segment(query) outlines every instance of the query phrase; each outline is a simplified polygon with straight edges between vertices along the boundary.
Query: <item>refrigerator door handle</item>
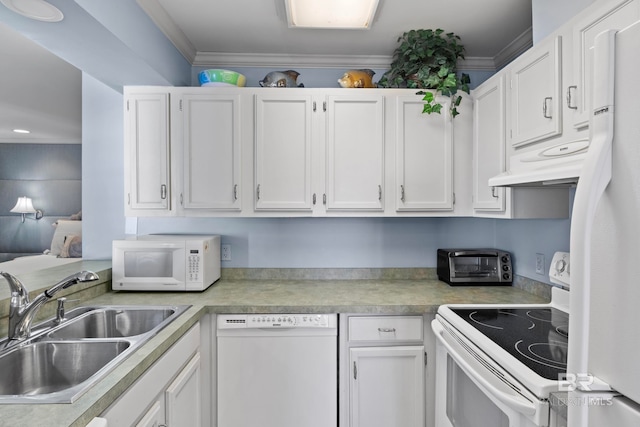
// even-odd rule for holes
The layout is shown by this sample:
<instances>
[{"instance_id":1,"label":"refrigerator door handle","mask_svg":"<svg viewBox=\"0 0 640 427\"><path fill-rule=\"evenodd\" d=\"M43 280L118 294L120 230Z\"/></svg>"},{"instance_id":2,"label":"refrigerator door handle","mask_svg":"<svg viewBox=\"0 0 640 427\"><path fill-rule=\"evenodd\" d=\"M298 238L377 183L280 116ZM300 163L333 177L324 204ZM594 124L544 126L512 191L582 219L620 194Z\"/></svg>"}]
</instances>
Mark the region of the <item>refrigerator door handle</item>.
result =
<instances>
[{"instance_id":1,"label":"refrigerator door handle","mask_svg":"<svg viewBox=\"0 0 640 427\"><path fill-rule=\"evenodd\" d=\"M594 55L594 82L593 101L594 109L590 121L591 141L575 194L570 233L570 249L571 278L570 307L571 312L569 327L572 332L568 353L567 372L573 374L584 374L588 372L588 350L590 275L589 271L592 227L598 203L611 179L612 173L612 147L614 127L613 95L614 83L615 29L601 33L596 37Z\"/></svg>"}]
</instances>

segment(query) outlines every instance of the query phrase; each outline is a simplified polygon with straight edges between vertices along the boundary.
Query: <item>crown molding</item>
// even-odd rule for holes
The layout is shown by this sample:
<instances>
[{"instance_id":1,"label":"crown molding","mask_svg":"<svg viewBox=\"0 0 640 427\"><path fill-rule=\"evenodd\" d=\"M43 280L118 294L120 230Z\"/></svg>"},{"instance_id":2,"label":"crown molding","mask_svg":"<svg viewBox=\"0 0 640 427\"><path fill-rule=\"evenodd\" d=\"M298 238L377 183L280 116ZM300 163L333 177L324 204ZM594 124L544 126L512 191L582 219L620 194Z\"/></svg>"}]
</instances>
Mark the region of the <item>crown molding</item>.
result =
<instances>
[{"instance_id":1,"label":"crown molding","mask_svg":"<svg viewBox=\"0 0 640 427\"><path fill-rule=\"evenodd\" d=\"M271 67L322 68L359 68L388 69L392 60L392 55L311 55L289 54L248 54L213 52L198 52L192 65L207 67ZM458 70L481 70L496 71L496 66L493 58L477 57L471 57L458 62Z\"/></svg>"},{"instance_id":2,"label":"crown molding","mask_svg":"<svg viewBox=\"0 0 640 427\"><path fill-rule=\"evenodd\" d=\"M508 64L524 52L533 46L533 41L532 28L530 27L500 51L494 58L496 70L499 70Z\"/></svg>"},{"instance_id":3,"label":"crown molding","mask_svg":"<svg viewBox=\"0 0 640 427\"><path fill-rule=\"evenodd\" d=\"M156 25L189 63L193 64L197 53L195 48L183 32L174 22L157 0L136 0L140 7L143 9Z\"/></svg>"},{"instance_id":4,"label":"crown molding","mask_svg":"<svg viewBox=\"0 0 640 427\"><path fill-rule=\"evenodd\" d=\"M457 62L457 66L458 70L469 71L473 70L476 71L496 71L496 67L494 58L486 57L466 57L466 58Z\"/></svg>"},{"instance_id":5,"label":"crown molding","mask_svg":"<svg viewBox=\"0 0 640 427\"><path fill-rule=\"evenodd\" d=\"M197 52L193 66L232 66L255 67L290 67L294 66L300 68L388 68L392 57L387 55L318 55L296 54L255 54L233 53L211 52Z\"/></svg>"}]
</instances>

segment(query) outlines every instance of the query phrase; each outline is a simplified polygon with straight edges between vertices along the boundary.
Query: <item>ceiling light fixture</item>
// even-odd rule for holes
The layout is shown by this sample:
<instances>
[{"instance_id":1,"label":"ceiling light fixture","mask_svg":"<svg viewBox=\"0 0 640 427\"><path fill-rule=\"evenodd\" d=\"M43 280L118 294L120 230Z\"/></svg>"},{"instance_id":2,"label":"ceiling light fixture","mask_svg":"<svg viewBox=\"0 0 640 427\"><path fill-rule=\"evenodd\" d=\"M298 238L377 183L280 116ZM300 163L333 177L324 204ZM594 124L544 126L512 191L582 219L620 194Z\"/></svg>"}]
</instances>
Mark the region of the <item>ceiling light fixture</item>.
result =
<instances>
[{"instance_id":1,"label":"ceiling light fixture","mask_svg":"<svg viewBox=\"0 0 640 427\"><path fill-rule=\"evenodd\" d=\"M19 14L31 19L46 22L60 22L64 17L63 13L55 6L43 0L0 0L7 8Z\"/></svg>"},{"instance_id":2,"label":"ceiling light fixture","mask_svg":"<svg viewBox=\"0 0 640 427\"><path fill-rule=\"evenodd\" d=\"M23 129L13 129L13 132L16 133L25 134L29 134L30 132L29 130Z\"/></svg>"},{"instance_id":3,"label":"ceiling light fixture","mask_svg":"<svg viewBox=\"0 0 640 427\"><path fill-rule=\"evenodd\" d=\"M380 0L285 0L288 23L290 28L321 28L344 29L369 29L372 23L379 1Z\"/></svg>"}]
</instances>

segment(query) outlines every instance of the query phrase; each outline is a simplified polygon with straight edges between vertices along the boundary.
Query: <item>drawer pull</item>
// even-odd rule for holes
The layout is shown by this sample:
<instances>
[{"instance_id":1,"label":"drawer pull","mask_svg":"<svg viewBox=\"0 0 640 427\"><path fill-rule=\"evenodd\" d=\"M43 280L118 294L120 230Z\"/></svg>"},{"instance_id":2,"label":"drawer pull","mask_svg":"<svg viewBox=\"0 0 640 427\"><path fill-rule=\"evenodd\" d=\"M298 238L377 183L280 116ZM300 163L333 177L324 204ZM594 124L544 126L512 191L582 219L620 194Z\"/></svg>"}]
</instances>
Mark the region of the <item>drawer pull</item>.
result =
<instances>
[{"instance_id":1,"label":"drawer pull","mask_svg":"<svg viewBox=\"0 0 640 427\"><path fill-rule=\"evenodd\" d=\"M396 331L396 329L394 328L378 328L378 331L382 333L395 333Z\"/></svg>"}]
</instances>

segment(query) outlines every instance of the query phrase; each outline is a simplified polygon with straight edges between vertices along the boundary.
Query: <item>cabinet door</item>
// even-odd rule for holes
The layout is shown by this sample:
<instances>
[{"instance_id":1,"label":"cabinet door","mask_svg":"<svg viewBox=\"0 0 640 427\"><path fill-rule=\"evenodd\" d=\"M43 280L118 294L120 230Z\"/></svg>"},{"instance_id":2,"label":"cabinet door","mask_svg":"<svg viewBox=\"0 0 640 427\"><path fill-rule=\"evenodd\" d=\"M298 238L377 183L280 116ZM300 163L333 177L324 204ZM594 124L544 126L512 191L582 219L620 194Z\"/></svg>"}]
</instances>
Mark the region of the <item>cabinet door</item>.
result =
<instances>
[{"instance_id":1,"label":"cabinet door","mask_svg":"<svg viewBox=\"0 0 640 427\"><path fill-rule=\"evenodd\" d=\"M422 114L424 101L419 96L399 96L397 103L396 175L397 173L396 210L402 211L453 210L453 163L452 120L449 113L449 102L447 97L440 100L443 105L442 114Z\"/></svg>"},{"instance_id":2,"label":"cabinet door","mask_svg":"<svg viewBox=\"0 0 640 427\"><path fill-rule=\"evenodd\" d=\"M511 67L511 144L516 147L534 142L557 135L562 134L562 113L560 96L561 80L561 37L557 36L541 43L528 51L515 61Z\"/></svg>"},{"instance_id":3,"label":"cabinet door","mask_svg":"<svg viewBox=\"0 0 640 427\"><path fill-rule=\"evenodd\" d=\"M503 73L485 82L474 92L473 151L473 206L474 210L491 211L505 211L505 189L501 187L489 187L487 183L490 178L505 171L506 165L505 124L505 77Z\"/></svg>"},{"instance_id":4,"label":"cabinet door","mask_svg":"<svg viewBox=\"0 0 640 427\"><path fill-rule=\"evenodd\" d=\"M167 389L165 393L166 409L166 418L168 426L201 426L201 404L200 361L200 354L198 351Z\"/></svg>"},{"instance_id":5,"label":"cabinet door","mask_svg":"<svg viewBox=\"0 0 640 427\"><path fill-rule=\"evenodd\" d=\"M241 210L240 184L241 150L240 97L236 95L184 94L181 99L182 121L182 169L183 191L181 196L183 210L201 209L218 210Z\"/></svg>"},{"instance_id":6,"label":"cabinet door","mask_svg":"<svg viewBox=\"0 0 640 427\"><path fill-rule=\"evenodd\" d=\"M387 427L392 426L415 427L425 427L424 346L399 346L397 347L350 348L351 388L351 427Z\"/></svg>"},{"instance_id":7,"label":"cabinet door","mask_svg":"<svg viewBox=\"0 0 640 427\"><path fill-rule=\"evenodd\" d=\"M255 210L284 210L311 211L311 159L312 125L312 101L310 95L291 96L265 95L256 95L255 102L255 192Z\"/></svg>"},{"instance_id":8,"label":"cabinet door","mask_svg":"<svg viewBox=\"0 0 640 427\"><path fill-rule=\"evenodd\" d=\"M607 2L579 20L573 25L574 63L573 84L567 88L567 101L573 112L572 120L575 128L588 126L589 118L589 108L591 100L593 53L594 38L601 32L610 29L620 30L637 21L640 17L640 0L618 0L614 2Z\"/></svg>"},{"instance_id":9,"label":"cabinet door","mask_svg":"<svg viewBox=\"0 0 640 427\"><path fill-rule=\"evenodd\" d=\"M170 150L169 133L169 93L128 93L125 99L125 145L126 197L125 206L134 210L155 210L166 211L170 210L169 161Z\"/></svg>"},{"instance_id":10,"label":"cabinet door","mask_svg":"<svg viewBox=\"0 0 640 427\"><path fill-rule=\"evenodd\" d=\"M327 210L383 210L384 172L384 116L383 95L361 95L356 97L338 96L329 96L327 103L327 158L326 162L327 178L326 182Z\"/></svg>"},{"instance_id":11,"label":"cabinet door","mask_svg":"<svg viewBox=\"0 0 640 427\"><path fill-rule=\"evenodd\" d=\"M146 413L143 417L136 425L136 427L160 427L166 425L165 422L163 402L158 399Z\"/></svg>"}]
</instances>

